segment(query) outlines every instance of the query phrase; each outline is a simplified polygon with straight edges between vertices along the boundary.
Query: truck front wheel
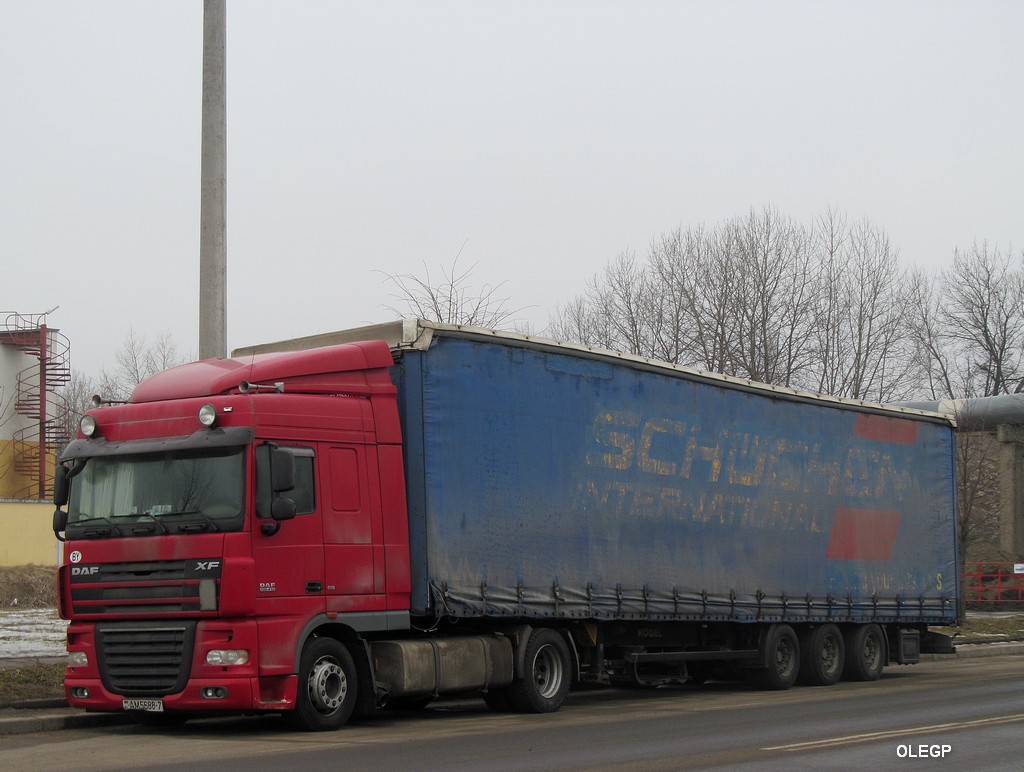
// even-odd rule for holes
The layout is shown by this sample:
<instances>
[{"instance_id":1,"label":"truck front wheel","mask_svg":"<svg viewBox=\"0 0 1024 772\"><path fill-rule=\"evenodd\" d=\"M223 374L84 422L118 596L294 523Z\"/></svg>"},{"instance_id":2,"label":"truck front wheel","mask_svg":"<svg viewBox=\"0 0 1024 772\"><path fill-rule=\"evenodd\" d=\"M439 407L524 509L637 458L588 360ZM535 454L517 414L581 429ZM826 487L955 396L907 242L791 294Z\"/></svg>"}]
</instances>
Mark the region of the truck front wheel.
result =
<instances>
[{"instance_id":1,"label":"truck front wheel","mask_svg":"<svg viewBox=\"0 0 1024 772\"><path fill-rule=\"evenodd\" d=\"M571 659L566 641L556 631L549 629L536 629L532 633L526 646L525 655L524 679L509 686L505 694L512 708L520 712L545 713L557 711L561 706L569 690L571 681Z\"/></svg>"},{"instance_id":2,"label":"truck front wheel","mask_svg":"<svg viewBox=\"0 0 1024 772\"><path fill-rule=\"evenodd\" d=\"M314 638L307 643L300 660L299 677L295 710L289 717L289 721L295 728L307 731L325 731L338 729L348 721L355 706L357 694L357 682L356 669L349 651L339 642L331 638Z\"/></svg>"}]
</instances>

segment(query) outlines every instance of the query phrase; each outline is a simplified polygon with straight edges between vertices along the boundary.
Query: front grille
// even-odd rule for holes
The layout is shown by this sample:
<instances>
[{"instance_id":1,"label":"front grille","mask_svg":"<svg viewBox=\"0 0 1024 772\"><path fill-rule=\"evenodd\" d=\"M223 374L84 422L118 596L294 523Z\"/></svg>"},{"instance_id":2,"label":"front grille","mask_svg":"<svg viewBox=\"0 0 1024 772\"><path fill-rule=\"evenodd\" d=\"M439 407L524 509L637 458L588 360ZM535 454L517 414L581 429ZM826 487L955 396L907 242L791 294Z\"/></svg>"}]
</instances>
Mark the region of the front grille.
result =
<instances>
[{"instance_id":1,"label":"front grille","mask_svg":"<svg viewBox=\"0 0 1024 772\"><path fill-rule=\"evenodd\" d=\"M71 566L71 606L75 615L106 615L131 616L209 612L217 609L219 591L220 561L190 560L115 563Z\"/></svg>"},{"instance_id":2,"label":"front grille","mask_svg":"<svg viewBox=\"0 0 1024 772\"><path fill-rule=\"evenodd\" d=\"M134 696L162 696L177 693L183 689L188 678L194 646L196 622L179 623L135 623L128 625L98 625L96 629L96 644L101 677L106 688L113 693Z\"/></svg>"}]
</instances>

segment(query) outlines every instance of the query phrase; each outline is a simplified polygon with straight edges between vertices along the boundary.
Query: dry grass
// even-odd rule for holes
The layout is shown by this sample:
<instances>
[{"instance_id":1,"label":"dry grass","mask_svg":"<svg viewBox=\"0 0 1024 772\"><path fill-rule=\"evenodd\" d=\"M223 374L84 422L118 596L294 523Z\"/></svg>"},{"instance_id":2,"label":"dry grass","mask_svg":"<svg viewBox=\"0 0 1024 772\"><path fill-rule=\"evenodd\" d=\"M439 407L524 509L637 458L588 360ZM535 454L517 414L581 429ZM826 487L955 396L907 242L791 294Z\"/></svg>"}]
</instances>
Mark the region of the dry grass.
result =
<instances>
[{"instance_id":1,"label":"dry grass","mask_svg":"<svg viewBox=\"0 0 1024 772\"><path fill-rule=\"evenodd\" d=\"M950 628L932 628L938 631L955 636L955 641L959 643L980 642L994 639L1017 640L1024 640L1024 614L1018 614L1012 616L1002 617L972 616L965 620L963 626Z\"/></svg>"},{"instance_id":2,"label":"dry grass","mask_svg":"<svg viewBox=\"0 0 1024 772\"><path fill-rule=\"evenodd\" d=\"M32 663L23 667L10 669L0 670L0 706L30 700L64 698L63 680L65 669L64 665L50 665L39 663Z\"/></svg>"},{"instance_id":3,"label":"dry grass","mask_svg":"<svg viewBox=\"0 0 1024 772\"><path fill-rule=\"evenodd\" d=\"M13 567L0 567L0 607L16 606L31 608L55 608L57 603L57 568L52 566L29 565Z\"/></svg>"}]
</instances>

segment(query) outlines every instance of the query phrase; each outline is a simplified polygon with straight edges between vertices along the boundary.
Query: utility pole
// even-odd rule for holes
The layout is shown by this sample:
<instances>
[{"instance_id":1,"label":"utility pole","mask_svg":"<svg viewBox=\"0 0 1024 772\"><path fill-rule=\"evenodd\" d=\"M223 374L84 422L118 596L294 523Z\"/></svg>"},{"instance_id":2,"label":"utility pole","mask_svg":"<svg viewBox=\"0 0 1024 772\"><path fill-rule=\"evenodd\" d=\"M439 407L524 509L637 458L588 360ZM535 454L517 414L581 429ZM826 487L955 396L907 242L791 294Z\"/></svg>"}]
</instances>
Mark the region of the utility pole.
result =
<instances>
[{"instance_id":1,"label":"utility pole","mask_svg":"<svg viewBox=\"0 0 1024 772\"><path fill-rule=\"evenodd\" d=\"M226 24L225 0L204 0L202 115L199 305L199 358L204 359L227 356L226 329Z\"/></svg>"}]
</instances>

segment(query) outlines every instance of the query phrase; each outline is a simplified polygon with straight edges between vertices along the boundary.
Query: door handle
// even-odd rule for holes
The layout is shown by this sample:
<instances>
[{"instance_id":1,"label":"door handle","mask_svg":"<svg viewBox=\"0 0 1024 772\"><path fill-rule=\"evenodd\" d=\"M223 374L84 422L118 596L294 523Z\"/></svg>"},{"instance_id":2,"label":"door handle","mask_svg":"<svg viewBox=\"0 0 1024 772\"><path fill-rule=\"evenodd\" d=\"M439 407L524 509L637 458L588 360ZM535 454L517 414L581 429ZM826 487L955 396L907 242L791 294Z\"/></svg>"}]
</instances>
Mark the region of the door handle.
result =
<instances>
[{"instance_id":1,"label":"door handle","mask_svg":"<svg viewBox=\"0 0 1024 772\"><path fill-rule=\"evenodd\" d=\"M319 581L306 582L306 593L321 593L323 590L323 583Z\"/></svg>"}]
</instances>

